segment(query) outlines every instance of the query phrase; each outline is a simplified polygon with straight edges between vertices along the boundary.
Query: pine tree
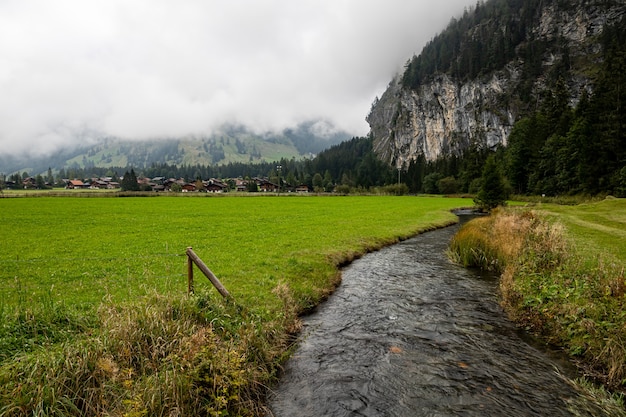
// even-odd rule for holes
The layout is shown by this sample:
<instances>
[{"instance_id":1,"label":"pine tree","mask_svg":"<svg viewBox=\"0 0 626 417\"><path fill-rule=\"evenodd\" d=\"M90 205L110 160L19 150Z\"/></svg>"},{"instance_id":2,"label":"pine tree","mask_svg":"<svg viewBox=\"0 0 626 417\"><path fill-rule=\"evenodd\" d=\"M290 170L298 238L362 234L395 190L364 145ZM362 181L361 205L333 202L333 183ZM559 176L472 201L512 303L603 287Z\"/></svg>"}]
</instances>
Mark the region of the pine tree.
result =
<instances>
[{"instance_id":1,"label":"pine tree","mask_svg":"<svg viewBox=\"0 0 626 417\"><path fill-rule=\"evenodd\" d=\"M132 168L130 172L126 171L121 182L121 191L139 191L140 189L134 169Z\"/></svg>"},{"instance_id":2,"label":"pine tree","mask_svg":"<svg viewBox=\"0 0 626 417\"><path fill-rule=\"evenodd\" d=\"M507 187L494 155L490 155L487 159L483 170L482 179L482 185L480 190L474 200L475 204L479 206L481 210L488 211L501 205L505 205L508 197Z\"/></svg>"}]
</instances>

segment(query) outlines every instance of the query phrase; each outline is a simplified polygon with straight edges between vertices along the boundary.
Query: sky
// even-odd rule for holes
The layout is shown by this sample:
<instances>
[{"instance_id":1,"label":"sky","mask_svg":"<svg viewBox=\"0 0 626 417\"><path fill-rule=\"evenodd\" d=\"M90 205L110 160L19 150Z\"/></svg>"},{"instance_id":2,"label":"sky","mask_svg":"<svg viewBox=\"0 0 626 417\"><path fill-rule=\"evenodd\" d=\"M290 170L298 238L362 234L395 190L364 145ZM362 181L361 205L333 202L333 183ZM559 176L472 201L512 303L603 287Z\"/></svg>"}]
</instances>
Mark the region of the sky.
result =
<instances>
[{"instance_id":1,"label":"sky","mask_svg":"<svg viewBox=\"0 0 626 417\"><path fill-rule=\"evenodd\" d=\"M370 131L365 119L375 98L382 94L394 75L402 70L404 64L455 17L460 17L465 8L475 4L475 0L173 0L0 0L0 156L41 156L58 149L105 136L141 139L210 135L226 124L241 124L258 133L281 130L306 121L319 120L320 131L338 129L357 137Z\"/></svg>"}]
</instances>

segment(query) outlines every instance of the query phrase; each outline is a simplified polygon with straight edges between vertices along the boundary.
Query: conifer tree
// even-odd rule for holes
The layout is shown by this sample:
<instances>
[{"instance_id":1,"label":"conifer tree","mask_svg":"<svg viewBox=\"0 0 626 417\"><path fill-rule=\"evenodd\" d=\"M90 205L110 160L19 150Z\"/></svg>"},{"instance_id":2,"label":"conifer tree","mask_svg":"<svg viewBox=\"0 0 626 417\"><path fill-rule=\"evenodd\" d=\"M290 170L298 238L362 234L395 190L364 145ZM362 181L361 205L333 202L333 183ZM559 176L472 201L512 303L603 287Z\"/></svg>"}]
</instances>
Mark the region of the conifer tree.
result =
<instances>
[{"instance_id":1,"label":"conifer tree","mask_svg":"<svg viewBox=\"0 0 626 417\"><path fill-rule=\"evenodd\" d=\"M485 164L482 175L482 185L474 201L483 211L488 211L501 205L505 205L508 197L507 187L495 158L495 155L489 155Z\"/></svg>"},{"instance_id":2,"label":"conifer tree","mask_svg":"<svg viewBox=\"0 0 626 417\"><path fill-rule=\"evenodd\" d=\"M132 168L130 172L126 171L122 180L121 184L121 191L139 191L140 189L134 169Z\"/></svg>"}]
</instances>

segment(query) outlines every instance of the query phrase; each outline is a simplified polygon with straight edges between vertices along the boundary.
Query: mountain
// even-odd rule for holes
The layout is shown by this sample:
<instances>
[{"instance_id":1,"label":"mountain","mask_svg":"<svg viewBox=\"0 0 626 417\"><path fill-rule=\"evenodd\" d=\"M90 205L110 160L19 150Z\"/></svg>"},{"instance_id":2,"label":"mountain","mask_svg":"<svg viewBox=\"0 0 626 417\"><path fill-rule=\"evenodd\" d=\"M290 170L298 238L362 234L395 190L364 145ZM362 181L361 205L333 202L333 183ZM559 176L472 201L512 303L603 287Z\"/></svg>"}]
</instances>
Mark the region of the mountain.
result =
<instances>
[{"instance_id":1,"label":"mountain","mask_svg":"<svg viewBox=\"0 0 626 417\"><path fill-rule=\"evenodd\" d=\"M617 28L614 33L623 34L626 9L624 0L492 0L478 4L458 20L453 19L445 30L433 38L418 56L414 56L406 65L404 73L396 76L381 97L376 99L367 118L374 141L374 150L380 158L398 168L405 168L420 158L430 162L452 155L459 156L469 148L494 149L500 145L506 146L517 122L563 98L570 109L575 109L583 97L593 97L598 90L612 40L606 35L608 29Z\"/></svg>"},{"instance_id":2,"label":"mountain","mask_svg":"<svg viewBox=\"0 0 626 417\"><path fill-rule=\"evenodd\" d=\"M257 134L242 126L225 126L219 131L209 136L177 138L145 141L111 138L101 138L93 143L70 149L64 149L41 158L31 158L27 160L8 156L0 156L0 172L7 174L25 171L32 175L45 174L49 168L54 170L96 167L134 167L139 169L153 165L169 164L174 166L191 165L225 165L231 163L258 163L293 159L310 158L321 151L350 138L348 133L337 131L323 121L310 121L277 133Z\"/></svg>"}]
</instances>

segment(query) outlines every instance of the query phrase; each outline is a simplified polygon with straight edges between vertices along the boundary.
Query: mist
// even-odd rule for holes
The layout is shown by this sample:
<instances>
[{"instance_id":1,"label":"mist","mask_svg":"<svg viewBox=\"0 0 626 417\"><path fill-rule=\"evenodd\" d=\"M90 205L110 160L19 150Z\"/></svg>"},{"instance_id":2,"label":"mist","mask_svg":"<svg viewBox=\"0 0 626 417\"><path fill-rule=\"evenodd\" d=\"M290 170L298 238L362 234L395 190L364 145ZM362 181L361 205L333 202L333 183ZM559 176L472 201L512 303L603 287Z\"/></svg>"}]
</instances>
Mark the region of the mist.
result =
<instances>
[{"instance_id":1,"label":"mist","mask_svg":"<svg viewBox=\"0 0 626 417\"><path fill-rule=\"evenodd\" d=\"M143 140L211 134L225 124L239 124L259 133L277 131L311 120L322 120L326 130L341 130L356 136L368 134L366 116L375 97L381 95L394 74L436 34L442 31L453 17L458 17L476 1L450 0L443 2L416 0L300 0L296 2L284 0L185 1L176 3L168 1L22 0L4 0L0 7L0 156L41 156L61 148L93 142L104 136Z\"/></svg>"}]
</instances>

